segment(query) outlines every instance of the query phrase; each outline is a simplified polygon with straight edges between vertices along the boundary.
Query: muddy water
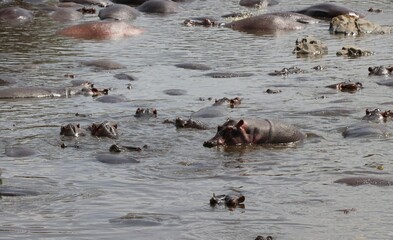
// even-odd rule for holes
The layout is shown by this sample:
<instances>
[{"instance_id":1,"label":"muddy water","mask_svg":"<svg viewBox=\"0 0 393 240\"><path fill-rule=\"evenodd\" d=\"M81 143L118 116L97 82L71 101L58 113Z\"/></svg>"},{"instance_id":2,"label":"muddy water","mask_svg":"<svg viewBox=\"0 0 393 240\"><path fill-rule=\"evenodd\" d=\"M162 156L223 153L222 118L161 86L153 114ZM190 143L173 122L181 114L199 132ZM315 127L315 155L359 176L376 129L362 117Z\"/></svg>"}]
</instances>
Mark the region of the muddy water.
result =
<instances>
[{"instance_id":1,"label":"muddy water","mask_svg":"<svg viewBox=\"0 0 393 240\"><path fill-rule=\"evenodd\" d=\"M339 178L349 176L374 176L393 179L391 138L358 138L344 139L341 134L343 128L361 119L366 108L393 109L391 89L376 82L392 80L387 77L369 77L367 67L392 64L392 35L351 37L330 35L326 21L303 30L270 36L258 36L220 28L185 27L181 24L185 18L199 16L215 16L248 9L239 7L237 1L197 1L181 4L182 12L171 15L143 15L132 23L147 30L143 35L116 41L85 41L58 37L54 33L69 23L54 22L37 10L34 22L18 27L0 26L0 70L2 75L18 79L14 86L69 86L72 80L88 80L100 87L112 88L110 95L124 95L125 101L117 103L102 103L91 97L77 96L68 98L0 100L0 150L3 186L37 192L31 196L3 197L0 201L0 239L125 239L253 239L258 235L270 235L278 239L392 239L391 222L393 209L390 205L393 188L369 186L351 187L332 183ZM166 119L189 116L193 112L212 104L209 98L236 97L244 99L239 107L227 110L224 117L203 120L213 128L228 117L277 118L296 125L303 131L320 136L288 148L207 149L201 144L214 135L215 129L200 131L175 130L174 126L161 123ZM105 120L118 122L120 139L101 139L87 136L71 140L59 137L60 126L70 122L79 123L84 127ZM366 13L368 19L381 24L393 24L391 1L345 1L345 5ZM316 58L298 58L292 54L295 40L309 34L316 36L328 46L329 54ZM120 156L137 159L139 163L115 165L99 162L96 156L108 153L109 146L114 143L147 148L140 152L121 153ZM209 200L213 193L241 193L246 197L244 209L210 208ZM354 59L335 56L336 51L349 43L374 51L376 55ZM101 70L83 66L79 62L104 58L124 64L127 69ZM323 86L349 80L363 82L364 89L352 94L329 89ZM307 1L284 1L261 12L299 9L315 2ZM285 78L266 74L290 66L298 66L307 72ZM133 116L138 107L158 108L158 118L141 120ZM35 150L35 155L24 157L9 157L4 152L11 147L25 147ZM211 72L253 73L248 78L213 78L203 75ZM213 70L205 71L181 69L173 65L185 62L208 64ZM132 82L113 78L116 73L130 73L138 79ZM183 89L186 95L172 96L164 93L169 89ZM265 94L267 88L283 90L278 94ZM383 9L382 13L367 13L370 7ZM324 66L326 70L316 71L311 68L318 65ZM82 21L97 19L92 15L86 15ZM347 214L338 210L356 208ZM62 142L70 147L61 149ZM64 77L72 73L76 78Z\"/></svg>"}]
</instances>

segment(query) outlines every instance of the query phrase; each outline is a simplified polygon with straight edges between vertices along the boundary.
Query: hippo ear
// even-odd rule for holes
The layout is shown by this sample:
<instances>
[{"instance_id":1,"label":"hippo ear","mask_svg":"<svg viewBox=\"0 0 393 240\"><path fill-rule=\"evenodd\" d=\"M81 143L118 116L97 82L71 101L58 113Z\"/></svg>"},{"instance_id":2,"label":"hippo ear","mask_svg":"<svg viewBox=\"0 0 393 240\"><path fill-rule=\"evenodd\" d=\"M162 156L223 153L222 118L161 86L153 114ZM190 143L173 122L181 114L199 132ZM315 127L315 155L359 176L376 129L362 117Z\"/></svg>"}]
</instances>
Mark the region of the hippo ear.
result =
<instances>
[{"instance_id":1,"label":"hippo ear","mask_svg":"<svg viewBox=\"0 0 393 240\"><path fill-rule=\"evenodd\" d=\"M218 127L217 125L217 132L220 132L223 128L223 127L219 125Z\"/></svg>"},{"instance_id":2,"label":"hippo ear","mask_svg":"<svg viewBox=\"0 0 393 240\"><path fill-rule=\"evenodd\" d=\"M240 128L241 127L245 124L244 120L240 120L235 126L236 128Z\"/></svg>"},{"instance_id":3,"label":"hippo ear","mask_svg":"<svg viewBox=\"0 0 393 240\"><path fill-rule=\"evenodd\" d=\"M116 130L118 126L119 125L115 124L113 126Z\"/></svg>"},{"instance_id":4,"label":"hippo ear","mask_svg":"<svg viewBox=\"0 0 393 240\"><path fill-rule=\"evenodd\" d=\"M80 128L80 124L78 124L80 123L76 124L77 128Z\"/></svg>"}]
</instances>

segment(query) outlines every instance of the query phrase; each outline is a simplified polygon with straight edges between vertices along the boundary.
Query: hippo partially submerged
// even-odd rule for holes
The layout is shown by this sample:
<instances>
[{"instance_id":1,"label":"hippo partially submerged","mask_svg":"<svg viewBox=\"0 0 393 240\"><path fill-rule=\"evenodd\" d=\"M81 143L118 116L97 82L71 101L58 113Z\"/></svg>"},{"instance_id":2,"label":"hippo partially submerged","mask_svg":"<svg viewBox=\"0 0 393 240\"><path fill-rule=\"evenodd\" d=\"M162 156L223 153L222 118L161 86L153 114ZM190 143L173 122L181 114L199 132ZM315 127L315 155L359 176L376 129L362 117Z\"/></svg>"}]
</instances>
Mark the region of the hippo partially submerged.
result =
<instances>
[{"instance_id":1,"label":"hippo partially submerged","mask_svg":"<svg viewBox=\"0 0 393 240\"><path fill-rule=\"evenodd\" d=\"M324 19L332 19L332 18L340 15L349 14L354 14L358 16L362 16L363 18L363 15L359 13L347 8L343 6L341 6L331 3L323 3L314 5L295 12L302 14L315 18Z\"/></svg>"},{"instance_id":2,"label":"hippo partially submerged","mask_svg":"<svg viewBox=\"0 0 393 240\"><path fill-rule=\"evenodd\" d=\"M134 36L143 33L143 30L135 27L125 22L119 21L109 21L107 22L95 21L93 22L84 23L64 28L56 33L62 36L77 38L89 40L96 40L117 39Z\"/></svg>"},{"instance_id":3,"label":"hippo partially submerged","mask_svg":"<svg viewBox=\"0 0 393 240\"><path fill-rule=\"evenodd\" d=\"M80 124L73 124L71 123L64 126L61 126L61 128L60 135L65 136L73 137L84 136L85 134L85 130L80 127Z\"/></svg>"},{"instance_id":4,"label":"hippo partially submerged","mask_svg":"<svg viewBox=\"0 0 393 240\"><path fill-rule=\"evenodd\" d=\"M335 181L334 182L334 183L338 183L345 184L349 186L371 185L380 186L393 186L393 181L379 178L371 177L349 177L345 178L342 178Z\"/></svg>"},{"instance_id":5,"label":"hippo partially submerged","mask_svg":"<svg viewBox=\"0 0 393 240\"><path fill-rule=\"evenodd\" d=\"M104 121L103 123L93 123L89 128L91 131L91 135L98 137L105 137L114 138L118 138L118 134L117 129L118 125L114 123L112 123L108 121Z\"/></svg>"},{"instance_id":6,"label":"hippo partially submerged","mask_svg":"<svg viewBox=\"0 0 393 240\"><path fill-rule=\"evenodd\" d=\"M33 98L56 97L67 97L72 95L81 94L89 94L91 87L91 83L86 82L79 86L73 87L61 87L57 88L41 87L20 87L8 88L0 89L0 99L5 99L26 98Z\"/></svg>"},{"instance_id":7,"label":"hippo partially submerged","mask_svg":"<svg viewBox=\"0 0 393 240\"><path fill-rule=\"evenodd\" d=\"M306 135L301 132L296 128L294 126L283 123L279 121L265 119L263 120L251 120L247 121L243 120L237 121L233 120L229 120L222 125L218 126L216 135L211 139L203 143L203 146L208 147L212 147L222 145L234 145L257 144L284 144L296 142L304 139Z\"/></svg>"},{"instance_id":8,"label":"hippo partially submerged","mask_svg":"<svg viewBox=\"0 0 393 240\"><path fill-rule=\"evenodd\" d=\"M224 26L240 31L244 32L260 34L269 34L274 33L281 30L297 30L304 29L307 24L313 24L318 22L318 20L308 16L302 14L290 12L278 12L276 13L272 13L264 14L243 19L224 24Z\"/></svg>"}]
</instances>

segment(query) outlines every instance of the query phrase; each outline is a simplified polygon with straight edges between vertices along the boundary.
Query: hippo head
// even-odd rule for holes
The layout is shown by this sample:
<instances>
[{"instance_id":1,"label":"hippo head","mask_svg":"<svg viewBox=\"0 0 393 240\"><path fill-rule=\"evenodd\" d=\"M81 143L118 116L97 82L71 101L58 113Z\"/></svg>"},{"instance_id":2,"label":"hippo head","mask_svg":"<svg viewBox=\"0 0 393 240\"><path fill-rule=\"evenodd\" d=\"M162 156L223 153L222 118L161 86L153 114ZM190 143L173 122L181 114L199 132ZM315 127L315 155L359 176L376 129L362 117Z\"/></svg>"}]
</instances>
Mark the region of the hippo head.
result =
<instances>
[{"instance_id":1,"label":"hippo head","mask_svg":"<svg viewBox=\"0 0 393 240\"><path fill-rule=\"evenodd\" d=\"M78 124L68 124L65 126L61 126L61 130L60 135L67 136L78 137L80 130L80 125Z\"/></svg>"},{"instance_id":2,"label":"hippo head","mask_svg":"<svg viewBox=\"0 0 393 240\"><path fill-rule=\"evenodd\" d=\"M362 120L365 120L373 122L378 122L385 121L386 118L388 114L387 112L383 112L379 109L375 109L371 111L368 109L366 109L366 114L367 115L363 116Z\"/></svg>"},{"instance_id":3,"label":"hippo head","mask_svg":"<svg viewBox=\"0 0 393 240\"><path fill-rule=\"evenodd\" d=\"M104 122L99 124L93 123L91 127L91 133L93 136L102 137L116 138L118 137L117 128L117 124L111 123L107 121Z\"/></svg>"},{"instance_id":4,"label":"hippo head","mask_svg":"<svg viewBox=\"0 0 393 240\"><path fill-rule=\"evenodd\" d=\"M211 148L212 147L223 145L223 146L228 145L237 145L245 143L247 138L246 134L247 125L245 121L243 120L238 121L237 123L233 120L228 120L227 122L222 125L217 127L217 132L215 136L211 139L205 142L204 142L203 146Z\"/></svg>"},{"instance_id":5,"label":"hippo head","mask_svg":"<svg viewBox=\"0 0 393 240\"><path fill-rule=\"evenodd\" d=\"M150 108L137 108L137 109L134 116L138 118L147 117L145 118L153 117L157 117L157 110L154 108L148 109Z\"/></svg>"}]
</instances>

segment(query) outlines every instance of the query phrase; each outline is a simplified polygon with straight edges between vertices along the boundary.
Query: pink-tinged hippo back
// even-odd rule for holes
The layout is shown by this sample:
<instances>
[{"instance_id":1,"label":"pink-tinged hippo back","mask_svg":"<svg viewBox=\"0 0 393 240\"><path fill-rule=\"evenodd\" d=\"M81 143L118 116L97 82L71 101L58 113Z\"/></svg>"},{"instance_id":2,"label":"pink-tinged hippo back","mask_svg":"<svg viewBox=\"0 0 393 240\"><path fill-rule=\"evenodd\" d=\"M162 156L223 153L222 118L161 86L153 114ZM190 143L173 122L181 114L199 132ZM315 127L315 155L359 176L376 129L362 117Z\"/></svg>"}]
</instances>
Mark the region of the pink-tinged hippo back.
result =
<instances>
[{"instance_id":1,"label":"pink-tinged hippo back","mask_svg":"<svg viewBox=\"0 0 393 240\"><path fill-rule=\"evenodd\" d=\"M69 37L91 40L119 39L121 38L134 36L143 33L143 30L135 27L127 23L119 21L114 21L112 22L94 22L84 23L73 26L68 27L57 32L58 35Z\"/></svg>"}]
</instances>

